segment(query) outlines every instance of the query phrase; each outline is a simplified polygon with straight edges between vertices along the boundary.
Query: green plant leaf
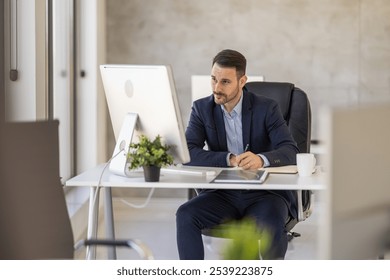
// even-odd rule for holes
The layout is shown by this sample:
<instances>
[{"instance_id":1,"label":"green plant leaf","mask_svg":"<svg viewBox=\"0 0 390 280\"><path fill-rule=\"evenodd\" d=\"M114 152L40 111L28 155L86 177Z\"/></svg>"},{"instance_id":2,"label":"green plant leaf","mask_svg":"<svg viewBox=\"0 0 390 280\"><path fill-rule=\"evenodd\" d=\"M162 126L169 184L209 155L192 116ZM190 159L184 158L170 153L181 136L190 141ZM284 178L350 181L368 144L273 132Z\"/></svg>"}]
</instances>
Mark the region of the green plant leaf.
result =
<instances>
[{"instance_id":1,"label":"green plant leaf","mask_svg":"<svg viewBox=\"0 0 390 280\"><path fill-rule=\"evenodd\" d=\"M152 142L148 137L144 135L140 135L138 143L131 143L129 152L127 156L130 163L129 169L133 169L144 166L152 166L163 167L169 165L173 163L173 156L168 153L171 146L163 144L161 136L158 134Z\"/></svg>"},{"instance_id":2,"label":"green plant leaf","mask_svg":"<svg viewBox=\"0 0 390 280\"><path fill-rule=\"evenodd\" d=\"M269 233L264 230L260 230L255 221L249 218L247 218L237 221L233 221L226 224L226 229L222 237L231 239L223 249L222 255L224 259L233 260L252 260L259 259L259 251L263 253L269 249L270 241L270 237Z\"/></svg>"}]
</instances>

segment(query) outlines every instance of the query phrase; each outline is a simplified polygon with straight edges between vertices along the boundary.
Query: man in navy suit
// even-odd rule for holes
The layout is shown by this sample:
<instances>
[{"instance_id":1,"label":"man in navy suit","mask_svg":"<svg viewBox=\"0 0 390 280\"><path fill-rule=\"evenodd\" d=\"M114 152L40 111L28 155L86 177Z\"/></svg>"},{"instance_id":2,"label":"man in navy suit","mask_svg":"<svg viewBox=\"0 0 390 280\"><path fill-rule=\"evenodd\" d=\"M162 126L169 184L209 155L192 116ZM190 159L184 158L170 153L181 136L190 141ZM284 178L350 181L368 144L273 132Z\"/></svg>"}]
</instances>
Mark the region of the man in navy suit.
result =
<instances>
[{"instance_id":1,"label":"man in navy suit","mask_svg":"<svg viewBox=\"0 0 390 280\"><path fill-rule=\"evenodd\" d=\"M272 100L247 91L245 85L247 78L245 74L246 68L246 58L240 53L233 50L223 50L214 57L212 64L211 77L212 95L198 100L194 102L188 126L186 132L186 136L191 158L189 165L221 167L240 167L244 169L255 169L268 166L278 166L295 164L298 150L297 146L291 135L277 103ZM204 251L201 230L215 226L228 219L240 219L244 217L254 218L259 229L266 229L271 235L270 249L262 253L262 259L284 259L287 248L287 233L285 229L285 225L290 216L296 217L297 209L296 198L293 191L239 190L219 190L201 190L199 195L180 206L176 213L177 235L177 242L180 259L204 259ZM206 142L208 150L203 149Z\"/></svg>"}]
</instances>

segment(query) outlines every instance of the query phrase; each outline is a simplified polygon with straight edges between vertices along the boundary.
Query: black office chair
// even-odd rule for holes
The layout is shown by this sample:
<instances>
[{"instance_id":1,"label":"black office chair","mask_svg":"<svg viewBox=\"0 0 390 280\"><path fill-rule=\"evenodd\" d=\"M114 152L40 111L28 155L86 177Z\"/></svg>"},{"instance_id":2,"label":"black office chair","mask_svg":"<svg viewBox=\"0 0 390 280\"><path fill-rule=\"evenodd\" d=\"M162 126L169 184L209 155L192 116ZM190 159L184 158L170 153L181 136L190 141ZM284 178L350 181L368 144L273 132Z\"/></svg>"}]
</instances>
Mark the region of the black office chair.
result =
<instances>
[{"instance_id":1,"label":"black office chair","mask_svg":"<svg viewBox=\"0 0 390 280\"><path fill-rule=\"evenodd\" d=\"M286 121L292 135L301 153L310 153L311 135L311 109L309 100L305 92L298 88L293 83L275 82L248 82L245 87L252 92L273 99L278 102L283 116ZM306 219L311 215L312 211L313 192L310 190L297 190L298 210L298 218L289 220L286 225L286 229L289 233L289 240L300 235L299 233L293 232L291 231L297 223Z\"/></svg>"},{"instance_id":2,"label":"black office chair","mask_svg":"<svg viewBox=\"0 0 390 280\"><path fill-rule=\"evenodd\" d=\"M249 82L245 85L248 91L273 99L278 102L280 108L294 139L297 143L300 152L305 153L310 152L311 134L311 112L310 103L305 92L298 88L293 83L275 82ZM292 231L293 228L298 222L303 221L311 215L312 211L313 192L310 190L297 190L298 212L297 219L290 218L286 224L286 229L288 233L288 237L289 241L296 237L300 236L300 234ZM228 225L229 224L222 224L210 229L204 229L202 232L203 235L213 237L225 237ZM197 194L192 191L188 194L190 198Z\"/></svg>"},{"instance_id":3,"label":"black office chair","mask_svg":"<svg viewBox=\"0 0 390 280\"><path fill-rule=\"evenodd\" d=\"M58 121L41 121L37 122L9 123L1 129L0 186L0 259L26 260L39 259L74 259L75 247L90 246L119 246L134 249L144 260L153 258L150 250L141 241L132 239L124 240L87 240L82 240L74 246L73 233L65 199L64 191L60 181L59 168L59 156Z\"/></svg>"}]
</instances>

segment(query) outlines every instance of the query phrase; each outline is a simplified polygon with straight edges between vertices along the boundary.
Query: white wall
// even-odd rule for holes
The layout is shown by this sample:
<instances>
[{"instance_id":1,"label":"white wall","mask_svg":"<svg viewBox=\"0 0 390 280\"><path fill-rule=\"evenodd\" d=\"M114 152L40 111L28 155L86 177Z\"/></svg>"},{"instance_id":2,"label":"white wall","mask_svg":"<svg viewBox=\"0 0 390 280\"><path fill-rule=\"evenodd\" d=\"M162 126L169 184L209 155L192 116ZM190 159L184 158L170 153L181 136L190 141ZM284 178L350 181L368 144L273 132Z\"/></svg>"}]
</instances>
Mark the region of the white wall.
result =
<instances>
[{"instance_id":1,"label":"white wall","mask_svg":"<svg viewBox=\"0 0 390 280\"><path fill-rule=\"evenodd\" d=\"M184 117L188 117L191 104L191 75L206 75L210 73L212 57L221 49L232 48L240 51L248 58L248 75L264 75L266 81L286 81L294 83L308 93L313 109L313 136L318 137L318 122L317 113L321 105L352 105L374 101L390 100L390 2L386 0L278 0L199 0L195 1L167 0L142 1L134 0L107 1L108 63L172 64Z\"/></svg>"}]
</instances>

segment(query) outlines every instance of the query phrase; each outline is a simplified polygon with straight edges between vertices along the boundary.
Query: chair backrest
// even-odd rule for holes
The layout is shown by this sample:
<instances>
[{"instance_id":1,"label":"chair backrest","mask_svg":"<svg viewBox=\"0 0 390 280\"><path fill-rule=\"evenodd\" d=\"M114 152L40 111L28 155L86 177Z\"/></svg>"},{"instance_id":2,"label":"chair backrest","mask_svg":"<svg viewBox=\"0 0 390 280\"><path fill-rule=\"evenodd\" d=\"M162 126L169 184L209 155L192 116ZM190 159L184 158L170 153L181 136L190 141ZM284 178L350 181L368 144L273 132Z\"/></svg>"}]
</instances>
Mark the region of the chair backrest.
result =
<instances>
[{"instance_id":1,"label":"chair backrest","mask_svg":"<svg viewBox=\"0 0 390 280\"><path fill-rule=\"evenodd\" d=\"M286 121L292 135L301 153L306 153L310 152L311 132L311 109L309 100L305 92L298 88L293 83L279 82L249 82L244 86L251 92L273 99L278 102L283 116ZM311 215L312 195L312 191L308 190L297 191L297 195L302 197L297 201L301 201L302 207L301 213L298 213L298 220L291 220L287 223L286 228L288 231L292 229L298 221L304 220ZM300 204L297 208L300 209Z\"/></svg>"},{"instance_id":2,"label":"chair backrest","mask_svg":"<svg viewBox=\"0 0 390 280\"><path fill-rule=\"evenodd\" d=\"M244 86L251 92L273 99L278 102L278 103L292 135L298 146L300 152L305 153L310 152L311 130L311 110L308 98L305 92L296 87L292 83L274 82L249 82Z\"/></svg>"},{"instance_id":3,"label":"chair backrest","mask_svg":"<svg viewBox=\"0 0 390 280\"><path fill-rule=\"evenodd\" d=\"M0 259L72 259L74 255L74 244L73 235L64 195L64 191L60 181L59 168L58 121L41 121L37 122L14 123L6 124L2 131L1 164L2 169L0 195Z\"/></svg>"}]
</instances>

